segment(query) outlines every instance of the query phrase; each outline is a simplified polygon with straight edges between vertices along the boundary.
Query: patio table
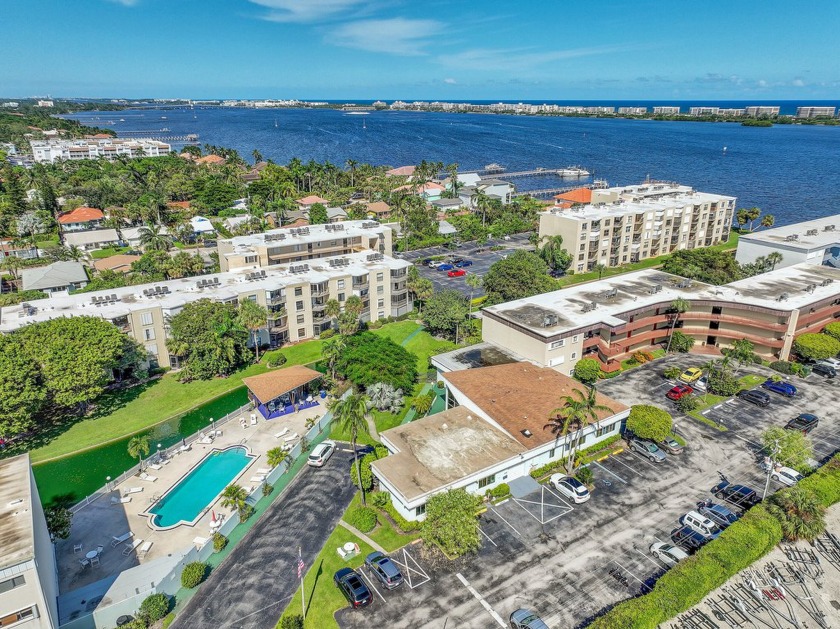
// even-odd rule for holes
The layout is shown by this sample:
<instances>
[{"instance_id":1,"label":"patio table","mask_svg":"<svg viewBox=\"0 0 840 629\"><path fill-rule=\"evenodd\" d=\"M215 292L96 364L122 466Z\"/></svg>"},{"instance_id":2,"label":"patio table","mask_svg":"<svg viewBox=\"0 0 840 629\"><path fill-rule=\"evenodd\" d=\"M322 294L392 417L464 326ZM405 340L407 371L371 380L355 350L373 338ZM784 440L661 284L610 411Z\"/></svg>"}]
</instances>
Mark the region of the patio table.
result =
<instances>
[{"instance_id":1,"label":"patio table","mask_svg":"<svg viewBox=\"0 0 840 629\"><path fill-rule=\"evenodd\" d=\"M96 557L98 554L97 550L94 549L86 553L85 557L88 559L92 559Z\"/></svg>"}]
</instances>

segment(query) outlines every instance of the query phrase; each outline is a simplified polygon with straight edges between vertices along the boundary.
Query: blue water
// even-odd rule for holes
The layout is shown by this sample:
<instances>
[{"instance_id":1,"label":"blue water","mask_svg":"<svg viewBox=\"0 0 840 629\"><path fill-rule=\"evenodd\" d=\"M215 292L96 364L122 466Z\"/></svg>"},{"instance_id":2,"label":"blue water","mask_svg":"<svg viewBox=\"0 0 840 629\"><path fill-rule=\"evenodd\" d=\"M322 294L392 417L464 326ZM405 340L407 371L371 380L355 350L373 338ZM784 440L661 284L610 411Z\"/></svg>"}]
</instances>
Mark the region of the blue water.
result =
<instances>
[{"instance_id":1,"label":"blue water","mask_svg":"<svg viewBox=\"0 0 840 629\"><path fill-rule=\"evenodd\" d=\"M775 215L779 225L839 212L840 202L840 127L778 125L771 128L744 127L737 123L672 122L665 121L383 111L353 116L337 110L214 108L83 113L73 117L88 123L108 126L116 130L154 131L166 127L174 134L199 133L200 142L235 148L250 161L253 149L281 164L293 159L328 161L341 166L348 160L396 166L423 161L458 162L462 170L479 168L494 161L512 170L581 165L615 185L641 182L646 177L679 181L697 189L738 196L738 208L755 206ZM543 184L538 181L516 180L523 189Z\"/></svg>"},{"instance_id":2,"label":"blue water","mask_svg":"<svg viewBox=\"0 0 840 629\"><path fill-rule=\"evenodd\" d=\"M221 451L214 451L206 456L204 460L168 491L149 511L152 515L152 523L158 527L165 528L181 523L191 523L198 518L201 513L245 467L253 457L242 447L234 447Z\"/></svg>"}]
</instances>

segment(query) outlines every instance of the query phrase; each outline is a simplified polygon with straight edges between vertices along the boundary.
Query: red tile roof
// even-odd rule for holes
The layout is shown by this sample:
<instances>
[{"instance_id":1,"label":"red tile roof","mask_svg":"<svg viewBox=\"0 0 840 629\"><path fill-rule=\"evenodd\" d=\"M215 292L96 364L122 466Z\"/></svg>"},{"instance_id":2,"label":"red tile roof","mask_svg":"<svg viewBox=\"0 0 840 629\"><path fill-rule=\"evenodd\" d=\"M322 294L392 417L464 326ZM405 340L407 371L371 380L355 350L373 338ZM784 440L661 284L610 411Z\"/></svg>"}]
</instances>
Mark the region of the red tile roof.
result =
<instances>
[{"instance_id":1,"label":"red tile roof","mask_svg":"<svg viewBox=\"0 0 840 629\"><path fill-rule=\"evenodd\" d=\"M416 166L403 166L386 171L386 176L409 176L413 175L416 169Z\"/></svg>"},{"instance_id":2,"label":"red tile roof","mask_svg":"<svg viewBox=\"0 0 840 629\"><path fill-rule=\"evenodd\" d=\"M316 195L311 195L297 200L297 203L303 205L311 205L316 203L327 204L328 200L322 198Z\"/></svg>"},{"instance_id":3,"label":"red tile roof","mask_svg":"<svg viewBox=\"0 0 840 629\"><path fill-rule=\"evenodd\" d=\"M191 201L171 201L167 202L167 206L172 208L187 209L191 208Z\"/></svg>"},{"instance_id":4,"label":"red tile roof","mask_svg":"<svg viewBox=\"0 0 840 629\"><path fill-rule=\"evenodd\" d=\"M568 201L574 203L590 203L592 198L592 190L587 188L581 188L560 194L554 196L555 200L560 201Z\"/></svg>"},{"instance_id":5,"label":"red tile roof","mask_svg":"<svg viewBox=\"0 0 840 629\"><path fill-rule=\"evenodd\" d=\"M103 219L105 214L99 209L83 206L59 216L57 220L61 224L68 224L89 222Z\"/></svg>"},{"instance_id":6,"label":"red tile roof","mask_svg":"<svg viewBox=\"0 0 840 629\"><path fill-rule=\"evenodd\" d=\"M225 163L225 159L220 156L213 154L207 155L196 160L196 163L201 164L221 164Z\"/></svg>"}]
</instances>

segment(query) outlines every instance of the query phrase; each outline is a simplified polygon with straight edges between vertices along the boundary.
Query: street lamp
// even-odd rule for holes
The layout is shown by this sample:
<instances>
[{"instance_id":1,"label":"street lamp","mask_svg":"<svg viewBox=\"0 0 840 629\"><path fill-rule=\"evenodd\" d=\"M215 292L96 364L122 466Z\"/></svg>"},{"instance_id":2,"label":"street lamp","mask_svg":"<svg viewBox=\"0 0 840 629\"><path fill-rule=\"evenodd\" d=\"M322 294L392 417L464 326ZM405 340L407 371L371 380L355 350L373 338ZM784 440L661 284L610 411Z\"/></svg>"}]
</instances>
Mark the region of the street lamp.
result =
<instances>
[{"instance_id":1,"label":"street lamp","mask_svg":"<svg viewBox=\"0 0 840 629\"><path fill-rule=\"evenodd\" d=\"M762 498L762 500L766 497L769 487L771 475L775 462L774 456L780 451L779 442L777 438L774 442L774 447L769 457L767 464L767 473L765 486Z\"/></svg>"},{"instance_id":2,"label":"street lamp","mask_svg":"<svg viewBox=\"0 0 840 629\"><path fill-rule=\"evenodd\" d=\"M112 477L108 476L106 478L106 489L107 487L108 491L111 491L112 489L110 484L111 478Z\"/></svg>"},{"instance_id":3,"label":"street lamp","mask_svg":"<svg viewBox=\"0 0 840 629\"><path fill-rule=\"evenodd\" d=\"M161 459L160 454L160 450L163 444L159 443L157 445L157 460L159 464Z\"/></svg>"},{"instance_id":4,"label":"street lamp","mask_svg":"<svg viewBox=\"0 0 840 629\"><path fill-rule=\"evenodd\" d=\"M211 417L210 420L210 422L212 426L213 431L215 432L215 422L213 417Z\"/></svg>"}]
</instances>

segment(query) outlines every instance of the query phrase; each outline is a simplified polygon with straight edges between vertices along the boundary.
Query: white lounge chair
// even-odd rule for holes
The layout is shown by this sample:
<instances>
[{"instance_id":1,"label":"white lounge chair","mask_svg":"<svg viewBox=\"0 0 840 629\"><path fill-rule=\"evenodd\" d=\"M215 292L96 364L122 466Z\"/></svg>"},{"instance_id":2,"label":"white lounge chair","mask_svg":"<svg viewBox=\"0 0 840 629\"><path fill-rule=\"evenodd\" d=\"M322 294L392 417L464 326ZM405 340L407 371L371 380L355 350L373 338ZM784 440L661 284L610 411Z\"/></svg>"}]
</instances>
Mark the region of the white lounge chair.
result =
<instances>
[{"instance_id":1,"label":"white lounge chair","mask_svg":"<svg viewBox=\"0 0 840 629\"><path fill-rule=\"evenodd\" d=\"M209 436L205 436L198 441L199 444L212 444L213 442L213 438Z\"/></svg>"},{"instance_id":2,"label":"white lounge chair","mask_svg":"<svg viewBox=\"0 0 840 629\"><path fill-rule=\"evenodd\" d=\"M136 493L138 493L142 492L144 488L142 487L130 487L132 488L127 488L123 490L123 495L126 496Z\"/></svg>"},{"instance_id":3,"label":"white lounge chair","mask_svg":"<svg viewBox=\"0 0 840 629\"><path fill-rule=\"evenodd\" d=\"M274 435L275 439L279 439L284 436L289 432L289 428L287 427L285 428L284 428L279 432Z\"/></svg>"},{"instance_id":4,"label":"white lounge chair","mask_svg":"<svg viewBox=\"0 0 840 629\"><path fill-rule=\"evenodd\" d=\"M125 547L122 554L126 556L130 555L143 541L142 539L134 539L131 544Z\"/></svg>"},{"instance_id":5,"label":"white lounge chair","mask_svg":"<svg viewBox=\"0 0 840 629\"><path fill-rule=\"evenodd\" d=\"M129 531L119 536L112 537L112 542L111 544L113 548L120 544L124 542L133 536L133 532Z\"/></svg>"},{"instance_id":6,"label":"white lounge chair","mask_svg":"<svg viewBox=\"0 0 840 629\"><path fill-rule=\"evenodd\" d=\"M257 475L250 478L249 482L254 483L262 483L267 478L263 475Z\"/></svg>"},{"instance_id":7,"label":"white lounge chair","mask_svg":"<svg viewBox=\"0 0 840 629\"><path fill-rule=\"evenodd\" d=\"M290 442L295 440L299 438L298 432L293 434L284 438L285 443L286 442Z\"/></svg>"},{"instance_id":8,"label":"white lounge chair","mask_svg":"<svg viewBox=\"0 0 840 629\"><path fill-rule=\"evenodd\" d=\"M103 552L104 548L104 546L102 545L98 545L96 549L97 553L97 554L101 554Z\"/></svg>"},{"instance_id":9,"label":"white lounge chair","mask_svg":"<svg viewBox=\"0 0 840 629\"><path fill-rule=\"evenodd\" d=\"M162 469L162 465L154 463L150 464L149 463L147 467L151 469L158 470Z\"/></svg>"},{"instance_id":10,"label":"white lounge chair","mask_svg":"<svg viewBox=\"0 0 840 629\"><path fill-rule=\"evenodd\" d=\"M158 479L156 478L158 477L150 475L144 472L142 472L139 476L140 480L146 481L149 482L154 482Z\"/></svg>"},{"instance_id":11,"label":"white lounge chair","mask_svg":"<svg viewBox=\"0 0 840 629\"><path fill-rule=\"evenodd\" d=\"M215 436L221 436L223 435L223 431L221 429L217 429L216 431L215 429Z\"/></svg>"},{"instance_id":12,"label":"white lounge chair","mask_svg":"<svg viewBox=\"0 0 840 629\"><path fill-rule=\"evenodd\" d=\"M111 504L113 505L124 504L130 503L132 499L130 496L126 496L128 497L111 497Z\"/></svg>"},{"instance_id":13,"label":"white lounge chair","mask_svg":"<svg viewBox=\"0 0 840 629\"><path fill-rule=\"evenodd\" d=\"M183 445L176 451L181 452L185 452L190 450L191 449L191 445L190 444L186 444L184 445Z\"/></svg>"},{"instance_id":14,"label":"white lounge chair","mask_svg":"<svg viewBox=\"0 0 840 629\"><path fill-rule=\"evenodd\" d=\"M195 537L193 541L193 544L199 549L200 549L209 542L211 538L205 537Z\"/></svg>"},{"instance_id":15,"label":"white lounge chair","mask_svg":"<svg viewBox=\"0 0 840 629\"><path fill-rule=\"evenodd\" d=\"M270 473L271 472L271 468L260 468L255 472L259 475L266 475Z\"/></svg>"},{"instance_id":16,"label":"white lounge chair","mask_svg":"<svg viewBox=\"0 0 840 629\"><path fill-rule=\"evenodd\" d=\"M143 556L147 554L151 547L153 543L152 541L145 541L140 547L138 550L138 554L139 556Z\"/></svg>"}]
</instances>

